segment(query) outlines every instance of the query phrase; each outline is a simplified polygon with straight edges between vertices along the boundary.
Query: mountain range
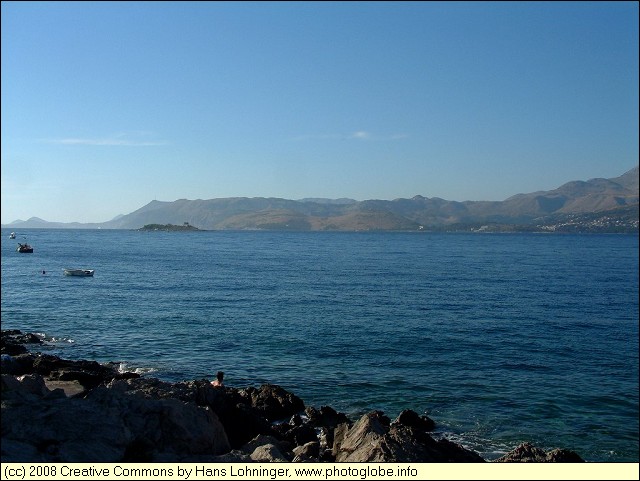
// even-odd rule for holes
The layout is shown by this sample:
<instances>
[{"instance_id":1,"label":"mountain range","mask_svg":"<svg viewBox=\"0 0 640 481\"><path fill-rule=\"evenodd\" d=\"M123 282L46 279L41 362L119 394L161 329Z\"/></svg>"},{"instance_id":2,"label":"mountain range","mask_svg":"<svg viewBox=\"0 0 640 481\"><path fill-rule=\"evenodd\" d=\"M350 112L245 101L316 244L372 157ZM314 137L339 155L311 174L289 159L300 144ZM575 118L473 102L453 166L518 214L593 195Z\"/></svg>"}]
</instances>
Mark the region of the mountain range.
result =
<instances>
[{"instance_id":1,"label":"mountain range","mask_svg":"<svg viewBox=\"0 0 640 481\"><path fill-rule=\"evenodd\" d=\"M503 201L466 201L462 202L419 196L389 200L320 199L316 198L293 200L278 198L220 198L205 200L177 200L172 202L154 201L127 215L121 215L104 223L64 223L48 222L34 217L26 221L16 221L3 227L12 228L76 228L137 229L149 224L189 224L203 230L294 230L307 231L462 230L500 226L500 230L512 230L514 225L527 231L535 226L544 230L556 230L549 227L582 216L592 223L601 218L622 218L638 231L639 171L637 166L622 175L610 179L597 178L586 181L571 181L553 190L514 195Z\"/></svg>"}]
</instances>

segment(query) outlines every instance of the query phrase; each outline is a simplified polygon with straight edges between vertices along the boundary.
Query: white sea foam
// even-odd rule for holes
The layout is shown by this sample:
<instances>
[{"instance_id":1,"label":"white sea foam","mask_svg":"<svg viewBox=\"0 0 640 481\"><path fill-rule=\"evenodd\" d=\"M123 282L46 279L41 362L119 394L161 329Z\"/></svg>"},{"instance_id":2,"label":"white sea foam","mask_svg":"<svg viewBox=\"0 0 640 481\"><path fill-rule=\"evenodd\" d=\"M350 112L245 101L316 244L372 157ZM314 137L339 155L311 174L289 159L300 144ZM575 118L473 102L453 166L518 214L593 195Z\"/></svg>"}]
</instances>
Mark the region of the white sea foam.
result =
<instances>
[{"instance_id":1,"label":"white sea foam","mask_svg":"<svg viewBox=\"0 0 640 481\"><path fill-rule=\"evenodd\" d=\"M135 367L130 365L126 362L119 362L118 365L118 373L125 373L129 372L141 375L144 375L156 372L157 370L156 368L146 367Z\"/></svg>"},{"instance_id":2,"label":"white sea foam","mask_svg":"<svg viewBox=\"0 0 640 481\"><path fill-rule=\"evenodd\" d=\"M61 343L66 343L70 344L75 343L75 340L71 338L63 336L59 337L53 336L49 336L45 333L36 332L35 335L40 338L43 342L56 344Z\"/></svg>"}]
</instances>

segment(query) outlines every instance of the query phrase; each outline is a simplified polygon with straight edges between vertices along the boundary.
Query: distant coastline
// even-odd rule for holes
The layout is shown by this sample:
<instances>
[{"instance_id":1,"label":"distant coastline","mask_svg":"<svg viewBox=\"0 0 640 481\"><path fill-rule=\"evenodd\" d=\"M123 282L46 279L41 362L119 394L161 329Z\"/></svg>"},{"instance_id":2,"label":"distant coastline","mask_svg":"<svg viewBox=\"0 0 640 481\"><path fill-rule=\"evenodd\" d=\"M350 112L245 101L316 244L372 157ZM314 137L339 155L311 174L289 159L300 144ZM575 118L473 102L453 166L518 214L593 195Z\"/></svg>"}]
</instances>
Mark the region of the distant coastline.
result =
<instances>
[{"instance_id":1,"label":"distant coastline","mask_svg":"<svg viewBox=\"0 0 640 481\"><path fill-rule=\"evenodd\" d=\"M462 202L419 196L391 200L313 199L292 200L279 198L243 197L192 200L180 199L172 202L154 201L126 215L120 215L107 222L89 224L49 222L34 216L26 221L17 220L1 227L13 230L30 228L123 229L176 231L197 230L333 231L354 232L396 231L415 232L550 232L573 233L638 233L639 223L638 166L618 177L569 182L553 190L514 195L503 201L466 201Z\"/></svg>"}]
</instances>

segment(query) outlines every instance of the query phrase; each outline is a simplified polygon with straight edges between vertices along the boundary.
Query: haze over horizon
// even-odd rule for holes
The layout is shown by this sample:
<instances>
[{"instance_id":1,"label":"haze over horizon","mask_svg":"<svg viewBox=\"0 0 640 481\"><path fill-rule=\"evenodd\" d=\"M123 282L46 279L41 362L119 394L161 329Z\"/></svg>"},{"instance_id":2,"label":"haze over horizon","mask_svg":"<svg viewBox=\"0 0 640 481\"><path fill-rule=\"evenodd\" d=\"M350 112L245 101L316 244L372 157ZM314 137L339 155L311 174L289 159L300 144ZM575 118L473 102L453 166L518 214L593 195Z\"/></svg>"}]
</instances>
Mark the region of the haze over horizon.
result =
<instances>
[{"instance_id":1,"label":"haze over horizon","mask_svg":"<svg viewBox=\"0 0 640 481\"><path fill-rule=\"evenodd\" d=\"M391 199L420 195L460 201L503 200L515 194L555 189L568 181L618 177L638 164L638 3L632 2L507 3L387 2L123 2L2 2L1 224L37 217L53 222L100 223L134 211L154 200L201 199L240 197Z\"/></svg>"}]
</instances>

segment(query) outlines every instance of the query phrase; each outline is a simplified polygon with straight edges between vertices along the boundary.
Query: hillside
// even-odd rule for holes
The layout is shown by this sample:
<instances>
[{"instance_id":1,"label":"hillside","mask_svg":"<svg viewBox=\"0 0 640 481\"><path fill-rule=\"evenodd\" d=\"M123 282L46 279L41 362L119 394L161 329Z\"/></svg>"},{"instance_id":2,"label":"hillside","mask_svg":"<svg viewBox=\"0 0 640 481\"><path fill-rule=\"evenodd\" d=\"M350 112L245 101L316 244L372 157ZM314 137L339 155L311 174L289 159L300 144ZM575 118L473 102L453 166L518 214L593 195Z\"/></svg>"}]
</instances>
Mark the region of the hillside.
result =
<instances>
[{"instance_id":1,"label":"hillside","mask_svg":"<svg viewBox=\"0 0 640 481\"><path fill-rule=\"evenodd\" d=\"M638 166L620 176L608 179L598 178L585 181L571 181L553 190L515 195L503 201L471 201L459 202L417 195L409 199L355 201L351 199L322 199L312 198L297 200L274 198L223 198L204 200L192 200L182 199L171 202L153 201L130 214L119 216L110 221L99 224L67 224L51 223L35 218L25 222L18 221L3 227L14 229L19 228L50 227L128 229L138 229L149 224L176 225L188 224L204 230L239 230L366 231L465 230L484 225L519 226L527 230L537 226L554 225L566 216L598 214L618 222L616 231L637 231L637 208L628 210L622 208L638 205Z\"/></svg>"}]
</instances>

